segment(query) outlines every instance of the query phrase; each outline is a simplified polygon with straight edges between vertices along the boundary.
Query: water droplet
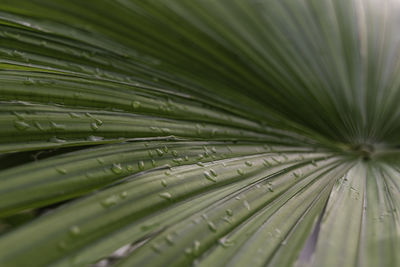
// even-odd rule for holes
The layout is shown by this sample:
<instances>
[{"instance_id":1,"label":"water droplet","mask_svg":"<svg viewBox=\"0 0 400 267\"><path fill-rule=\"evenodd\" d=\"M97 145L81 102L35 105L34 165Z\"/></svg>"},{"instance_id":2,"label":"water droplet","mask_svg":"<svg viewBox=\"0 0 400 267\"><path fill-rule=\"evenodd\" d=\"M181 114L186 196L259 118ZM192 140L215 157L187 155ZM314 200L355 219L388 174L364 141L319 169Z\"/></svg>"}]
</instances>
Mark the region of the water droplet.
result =
<instances>
[{"instance_id":1,"label":"water droplet","mask_svg":"<svg viewBox=\"0 0 400 267\"><path fill-rule=\"evenodd\" d=\"M171 194L167 192L162 192L164 193L160 193L159 196L167 200L171 200L172 199L172 195Z\"/></svg>"},{"instance_id":2,"label":"water droplet","mask_svg":"<svg viewBox=\"0 0 400 267\"><path fill-rule=\"evenodd\" d=\"M214 223L210 221L207 222L208 227L211 231L216 232L217 230L217 229Z\"/></svg>"},{"instance_id":3,"label":"water droplet","mask_svg":"<svg viewBox=\"0 0 400 267\"><path fill-rule=\"evenodd\" d=\"M94 131L98 130L99 126L94 122L90 124L91 129Z\"/></svg>"},{"instance_id":4,"label":"water droplet","mask_svg":"<svg viewBox=\"0 0 400 267\"><path fill-rule=\"evenodd\" d=\"M74 93L73 94L73 98L78 99L82 97L84 95L80 92L76 92Z\"/></svg>"},{"instance_id":5,"label":"water droplet","mask_svg":"<svg viewBox=\"0 0 400 267\"><path fill-rule=\"evenodd\" d=\"M267 188L270 192L274 192L272 185L268 185Z\"/></svg>"},{"instance_id":6,"label":"water droplet","mask_svg":"<svg viewBox=\"0 0 400 267\"><path fill-rule=\"evenodd\" d=\"M209 219L208 218L207 214L203 213L201 216L201 218L203 218L205 220Z\"/></svg>"},{"instance_id":7,"label":"water droplet","mask_svg":"<svg viewBox=\"0 0 400 267\"><path fill-rule=\"evenodd\" d=\"M24 54L23 53L16 50L13 50L11 54L15 57L23 57Z\"/></svg>"},{"instance_id":8,"label":"water droplet","mask_svg":"<svg viewBox=\"0 0 400 267\"><path fill-rule=\"evenodd\" d=\"M215 177L217 177L217 174L215 170L211 169L210 168L210 173Z\"/></svg>"},{"instance_id":9,"label":"water droplet","mask_svg":"<svg viewBox=\"0 0 400 267\"><path fill-rule=\"evenodd\" d=\"M80 55L81 55L81 57L88 59L92 56L87 52L83 51Z\"/></svg>"},{"instance_id":10,"label":"water droplet","mask_svg":"<svg viewBox=\"0 0 400 267\"><path fill-rule=\"evenodd\" d=\"M30 126L28 123L27 123L23 121L15 121L14 123L15 127L19 130L25 130L31 127Z\"/></svg>"},{"instance_id":11,"label":"water droplet","mask_svg":"<svg viewBox=\"0 0 400 267\"><path fill-rule=\"evenodd\" d=\"M126 198L128 194L127 191L124 191L120 193L120 197L123 199L125 199Z\"/></svg>"},{"instance_id":12,"label":"water droplet","mask_svg":"<svg viewBox=\"0 0 400 267\"><path fill-rule=\"evenodd\" d=\"M85 115L86 116L93 119L95 118L88 112L86 112Z\"/></svg>"},{"instance_id":13,"label":"water droplet","mask_svg":"<svg viewBox=\"0 0 400 267\"><path fill-rule=\"evenodd\" d=\"M21 120L25 120L26 119L25 114L21 114L17 112L13 111L15 112L12 112L17 118Z\"/></svg>"},{"instance_id":14,"label":"water droplet","mask_svg":"<svg viewBox=\"0 0 400 267\"><path fill-rule=\"evenodd\" d=\"M69 113L69 114L71 118L80 118L81 116L79 114L72 112Z\"/></svg>"},{"instance_id":15,"label":"water droplet","mask_svg":"<svg viewBox=\"0 0 400 267\"><path fill-rule=\"evenodd\" d=\"M172 235L168 234L165 238L165 239L169 245L173 245L174 243Z\"/></svg>"},{"instance_id":16,"label":"water droplet","mask_svg":"<svg viewBox=\"0 0 400 267\"><path fill-rule=\"evenodd\" d=\"M167 176L170 176L171 175L171 171L169 170L168 170L163 173Z\"/></svg>"},{"instance_id":17,"label":"water droplet","mask_svg":"<svg viewBox=\"0 0 400 267\"><path fill-rule=\"evenodd\" d=\"M115 195L111 195L113 196L110 196L102 201L101 204L105 207L110 207L116 204L118 200L118 197Z\"/></svg>"},{"instance_id":18,"label":"water droplet","mask_svg":"<svg viewBox=\"0 0 400 267\"><path fill-rule=\"evenodd\" d=\"M281 235L281 231L277 228L276 227L275 231L278 237L279 236Z\"/></svg>"},{"instance_id":19,"label":"water droplet","mask_svg":"<svg viewBox=\"0 0 400 267\"><path fill-rule=\"evenodd\" d=\"M101 141L105 138L100 136L95 136L91 135L87 137L87 140L89 141L96 142Z\"/></svg>"},{"instance_id":20,"label":"water droplet","mask_svg":"<svg viewBox=\"0 0 400 267\"><path fill-rule=\"evenodd\" d=\"M61 174L66 174L67 172L67 170L63 168L56 168L56 171L60 173Z\"/></svg>"},{"instance_id":21,"label":"water droplet","mask_svg":"<svg viewBox=\"0 0 400 267\"><path fill-rule=\"evenodd\" d=\"M250 205L247 200L244 200L243 203L246 209L250 211L251 209Z\"/></svg>"},{"instance_id":22,"label":"water droplet","mask_svg":"<svg viewBox=\"0 0 400 267\"><path fill-rule=\"evenodd\" d=\"M128 172L133 172L134 170L133 166L131 165L127 165L127 167L126 167Z\"/></svg>"},{"instance_id":23,"label":"water droplet","mask_svg":"<svg viewBox=\"0 0 400 267\"><path fill-rule=\"evenodd\" d=\"M58 243L58 247L62 250L65 250L67 247L67 245L65 241L61 241Z\"/></svg>"},{"instance_id":24,"label":"water droplet","mask_svg":"<svg viewBox=\"0 0 400 267\"><path fill-rule=\"evenodd\" d=\"M162 155L163 157L164 152L160 149L156 149L157 154L161 157Z\"/></svg>"},{"instance_id":25,"label":"water droplet","mask_svg":"<svg viewBox=\"0 0 400 267\"><path fill-rule=\"evenodd\" d=\"M197 162L197 165L201 167L205 167L205 165L201 162Z\"/></svg>"},{"instance_id":26,"label":"water droplet","mask_svg":"<svg viewBox=\"0 0 400 267\"><path fill-rule=\"evenodd\" d=\"M172 150L172 152L171 152L174 157L178 156L178 152L176 150Z\"/></svg>"},{"instance_id":27,"label":"water droplet","mask_svg":"<svg viewBox=\"0 0 400 267\"><path fill-rule=\"evenodd\" d=\"M42 41L39 42L39 45L45 47L47 46L47 42L42 40Z\"/></svg>"},{"instance_id":28,"label":"water droplet","mask_svg":"<svg viewBox=\"0 0 400 267\"><path fill-rule=\"evenodd\" d=\"M70 233L75 236L79 235L80 233L80 228L77 226L72 226L70 229Z\"/></svg>"},{"instance_id":29,"label":"water droplet","mask_svg":"<svg viewBox=\"0 0 400 267\"><path fill-rule=\"evenodd\" d=\"M249 161L245 161L245 164L250 167L253 166L253 163Z\"/></svg>"},{"instance_id":30,"label":"water droplet","mask_svg":"<svg viewBox=\"0 0 400 267\"><path fill-rule=\"evenodd\" d=\"M66 128L66 126L61 124L58 124L54 122L50 122L50 127L55 130L65 130Z\"/></svg>"},{"instance_id":31,"label":"water droplet","mask_svg":"<svg viewBox=\"0 0 400 267\"><path fill-rule=\"evenodd\" d=\"M165 179L162 179L161 181L161 185L164 187L168 186L167 185L167 183Z\"/></svg>"},{"instance_id":32,"label":"water droplet","mask_svg":"<svg viewBox=\"0 0 400 267\"><path fill-rule=\"evenodd\" d=\"M187 156L185 156L184 159L185 161L189 161L189 157Z\"/></svg>"},{"instance_id":33,"label":"water droplet","mask_svg":"<svg viewBox=\"0 0 400 267\"><path fill-rule=\"evenodd\" d=\"M23 83L27 85L31 85L35 84L34 80L30 78L27 78L26 81L25 79Z\"/></svg>"},{"instance_id":34,"label":"water droplet","mask_svg":"<svg viewBox=\"0 0 400 267\"><path fill-rule=\"evenodd\" d=\"M95 159L97 160L99 164L104 164L104 160L101 158L99 158Z\"/></svg>"},{"instance_id":35,"label":"water droplet","mask_svg":"<svg viewBox=\"0 0 400 267\"><path fill-rule=\"evenodd\" d=\"M197 240L194 240L193 245L193 252L195 256L198 256L200 251L200 247L201 243Z\"/></svg>"},{"instance_id":36,"label":"water droplet","mask_svg":"<svg viewBox=\"0 0 400 267\"><path fill-rule=\"evenodd\" d=\"M220 238L218 241L219 243L223 248L227 248L234 245L234 242L233 242L227 238L225 236L224 238Z\"/></svg>"},{"instance_id":37,"label":"water droplet","mask_svg":"<svg viewBox=\"0 0 400 267\"><path fill-rule=\"evenodd\" d=\"M237 168L237 173L242 176L244 175L244 171L243 170L239 168L238 170Z\"/></svg>"},{"instance_id":38,"label":"water droplet","mask_svg":"<svg viewBox=\"0 0 400 267\"><path fill-rule=\"evenodd\" d=\"M168 98L167 100L167 104L169 107L173 107L174 105L174 103L172 99Z\"/></svg>"},{"instance_id":39,"label":"water droplet","mask_svg":"<svg viewBox=\"0 0 400 267\"><path fill-rule=\"evenodd\" d=\"M152 159L154 155L152 150L148 150L148 154Z\"/></svg>"},{"instance_id":40,"label":"water droplet","mask_svg":"<svg viewBox=\"0 0 400 267\"><path fill-rule=\"evenodd\" d=\"M168 147L167 146L163 146L162 150L166 153L168 152Z\"/></svg>"},{"instance_id":41,"label":"water droplet","mask_svg":"<svg viewBox=\"0 0 400 267\"><path fill-rule=\"evenodd\" d=\"M269 167L271 166L270 162L266 159L264 159L264 164L263 162L264 166Z\"/></svg>"},{"instance_id":42,"label":"water droplet","mask_svg":"<svg viewBox=\"0 0 400 267\"><path fill-rule=\"evenodd\" d=\"M212 147L211 150L213 153L217 153L217 151L215 147Z\"/></svg>"},{"instance_id":43,"label":"water droplet","mask_svg":"<svg viewBox=\"0 0 400 267\"><path fill-rule=\"evenodd\" d=\"M138 101L133 101L132 104L133 109L138 109L141 105L142 104Z\"/></svg>"},{"instance_id":44,"label":"water droplet","mask_svg":"<svg viewBox=\"0 0 400 267\"><path fill-rule=\"evenodd\" d=\"M271 159L277 163L280 164L281 162L277 159L273 157Z\"/></svg>"},{"instance_id":45,"label":"water droplet","mask_svg":"<svg viewBox=\"0 0 400 267\"><path fill-rule=\"evenodd\" d=\"M140 170L144 170L145 166L144 162L143 161L139 161L138 164L138 166Z\"/></svg>"},{"instance_id":46,"label":"water droplet","mask_svg":"<svg viewBox=\"0 0 400 267\"><path fill-rule=\"evenodd\" d=\"M227 209L226 212L227 215L229 216L233 216L233 211L231 209Z\"/></svg>"},{"instance_id":47,"label":"water droplet","mask_svg":"<svg viewBox=\"0 0 400 267\"><path fill-rule=\"evenodd\" d=\"M299 173L295 172L293 172L293 176L294 174L295 178L299 178L301 175Z\"/></svg>"},{"instance_id":48,"label":"water droplet","mask_svg":"<svg viewBox=\"0 0 400 267\"><path fill-rule=\"evenodd\" d=\"M156 162L153 158L151 161L152 166L155 167L156 166Z\"/></svg>"},{"instance_id":49,"label":"water droplet","mask_svg":"<svg viewBox=\"0 0 400 267\"><path fill-rule=\"evenodd\" d=\"M182 158L175 158L177 159L172 159L172 161L178 164L180 164L184 161L183 160Z\"/></svg>"},{"instance_id":50,"label":"water droplet","mask_svg":"<svg viewBox=\"0 0 400 267\"><path fill-rule=\"evenodd\" d=\"M95 123L99 126L101 126L103 123L103 121L99 119L95 119Z\"/></svg>"},{"instance_id":51,"label":"water droplet","mask_svg":"<svg viewBox=\"0 0 400 267\"><path fill-rule=\"evenodd\" d=\"M193 252L192 248L185 248L184 253L187 255L191 255Z\"/></svg>"},{"instance_id":52,"label":"water droplet","mask_svg":"<svg viewBox=\"0 0 400 267\"><path fill-rule=\"evenodd\" d=\"M216 179L210 175L210 173L206 171L203 172L203 173L206 179L207 179L213 182L216 182Z\"/></svg>"},{"instance_id":53,"label":"water droplet","mask_svg":"<svg viewBox=\"0 0 400 267\"><path fill-rule=\"evenodd\" d=\"M61 139L54 136L55 137L50 138L49 141L55 143L64 143L67 141L62 139Z\"/></svg>"},{"instance_id":54,"label":"water droplet","mask_svg":"<svg viewBox=\"0 0 400 267\"><path fill-rule=\"evenodd\" d=\"M116 174L121 174L123 170L122 169L121 164L118 164L114 163L111 168L112 172Z\"/></svg>"},{"instance_id":55,"label":"water droplet","mask_svg":"<svg viewBox=\"0 0 400 267\"><path fill-rule=\"evenodd\" d=\"M36 121L33 123L36 128L42 131L46 131L45 130L39 122Z\"/></svg>"},{"instance_id":56,"label":"water droplet","mask_svg":"<svg viewBox=\"0 0 400 267\"><path fill-rule=\"evenodd\" d=\"M318 165L316 161L314 160L312 160L311 163L313 166L317 167Z\"/></svg>"}]
</instances>

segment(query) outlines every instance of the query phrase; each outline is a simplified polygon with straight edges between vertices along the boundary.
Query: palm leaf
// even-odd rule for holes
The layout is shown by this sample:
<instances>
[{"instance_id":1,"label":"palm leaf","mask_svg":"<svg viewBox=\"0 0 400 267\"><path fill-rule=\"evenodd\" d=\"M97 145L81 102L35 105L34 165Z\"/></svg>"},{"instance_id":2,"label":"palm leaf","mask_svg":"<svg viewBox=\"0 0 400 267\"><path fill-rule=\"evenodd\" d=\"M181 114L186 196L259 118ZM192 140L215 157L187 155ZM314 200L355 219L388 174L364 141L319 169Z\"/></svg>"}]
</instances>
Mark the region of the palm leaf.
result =
<instances>
[{"instance_id":1,"label":"palm leaf","mask_svg":"<svg viewBox=\"0 0 400 267\"><path fill-rule=\"evenodd\" d=\"M84 1L0 0L0 266L7 266L245 266L396 266L400 264L400 167L399 159L400 115L398 13L400 6L395 0L374 1L366 0L243 1L239 0L165 1L106 0Z\"/></svg>"}]
</instances>

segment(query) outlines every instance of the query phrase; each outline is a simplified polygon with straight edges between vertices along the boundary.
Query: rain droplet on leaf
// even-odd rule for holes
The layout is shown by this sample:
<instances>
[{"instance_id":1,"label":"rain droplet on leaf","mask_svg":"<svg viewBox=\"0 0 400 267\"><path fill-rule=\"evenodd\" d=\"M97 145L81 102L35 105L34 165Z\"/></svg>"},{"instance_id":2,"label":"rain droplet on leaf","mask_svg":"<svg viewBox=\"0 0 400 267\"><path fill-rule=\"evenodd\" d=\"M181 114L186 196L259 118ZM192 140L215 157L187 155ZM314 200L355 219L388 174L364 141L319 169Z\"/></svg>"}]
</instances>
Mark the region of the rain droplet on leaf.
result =
<instances>
[{"instance_id":1,"label":"rain droplet on leaf","mask_svg":"<svg viewBox=\"0 0 400 267\"><path fill-rule=\"evenodd\" d=\"M253 163L249 161L245 161L245 164L250 167L254 164Z\"/></svg>"},{"instance_id":2,"label":"rain droplet on leaf","mask_svg":"<svg viewBox=\"0 0 400 267\"><path fill-rule=\"evenodd\" d=\"M142 104L138 101L134 101L132 102L132 106L134 109L138 109L141 105Z\"/></svg>"},{"instance_id":3,"label":"rain droplet on leaf","mask_svg":"<svg viewBox=\"0 0 400 267\"><path fill-rule=\"evenodd\" d=\"M122 169L121 164L118 164L114 163L111 168L112 172L116 174L121 174L123 170Z\"/></svg>"},{"instance_id":4,"label":"rain droplet on leaf","mask_svg":"<svg viewBox=\"0 0 400 267\"><path fill-rule=\"evenodd\" d=\"M210 221L207 222L208 227L211 231L216 232L217 230L217 229L214 223Z\"/></svg>"},{"instance_id":5,"label":"rain droplet on leaf","mask_svg":"<svg viewBox=\"0 0 400 267\"><path fill-rule=\"evenodd\" d=\"M210 175L210 173L206 171L203 172L203 173L206 179L207 179L213 182L216 182L216 179Z\"/></svg>"},{"instance_id":6,"label":"rain droplet on leaf","mask_svg":"<svg viewBox=\"0 0 400 267\"><path fill-rule=\"evenodd\" d=\"M144 170L145 166L144 162L143 161L139 161L138 163L138 167L140 170Z\"/></svg>"},{"instance_id":7,"label":"rain droplet on leaf","mask_svg":"<svg viewBox=\"0 0 400 267\"><path fill-rule=\"evenodd\" d=\"M27 123L23 121L15 121L14 123L15 127L19 130L26 130L31 127L30 126L28 123Z\"/></svg>"},{"instance_id":8,"label":"rain droplet on leaf","mask_svg":"<svg viewBox=\"0 0 400 267\"><path fill-rule=\"evenodd\" d=\"M80 233L80 228L77 226L72 226L70 229L70 233L75 236L79 235Z\"/></svg>"},{"instance_id":9,"label":"rain droplet on leaf","mask_svg":"<svg viewBox=\"0 0 400 267\"><path fill-rule=\"evenodd\" d=\"M172 195L171 194L167 192L162 192L164 193L160 193L159 196L167 200L171 200L172 199Z\"/></svg>"}]
</instances>

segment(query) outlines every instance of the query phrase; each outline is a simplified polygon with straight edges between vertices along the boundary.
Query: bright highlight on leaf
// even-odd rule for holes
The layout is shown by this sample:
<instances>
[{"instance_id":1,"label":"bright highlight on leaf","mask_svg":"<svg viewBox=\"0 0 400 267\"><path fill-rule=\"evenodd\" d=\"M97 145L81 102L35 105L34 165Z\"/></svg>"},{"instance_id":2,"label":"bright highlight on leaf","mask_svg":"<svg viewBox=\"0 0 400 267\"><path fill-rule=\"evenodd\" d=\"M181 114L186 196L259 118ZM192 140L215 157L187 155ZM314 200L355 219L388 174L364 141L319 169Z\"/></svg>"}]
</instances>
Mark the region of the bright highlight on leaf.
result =
<instances>
[{"instance_id":1,"label":"bright highlight on leaf","mask_svg":"<svg viewBox=\"0 0 400 267\"><path fill-rule=\"evenodd\" d=\"M38 266L314 266L400 266L400 34L400 6L397 0L148 0L56 0L2 0L0 7L0 267Z\"/></svg>"}]
</instances>

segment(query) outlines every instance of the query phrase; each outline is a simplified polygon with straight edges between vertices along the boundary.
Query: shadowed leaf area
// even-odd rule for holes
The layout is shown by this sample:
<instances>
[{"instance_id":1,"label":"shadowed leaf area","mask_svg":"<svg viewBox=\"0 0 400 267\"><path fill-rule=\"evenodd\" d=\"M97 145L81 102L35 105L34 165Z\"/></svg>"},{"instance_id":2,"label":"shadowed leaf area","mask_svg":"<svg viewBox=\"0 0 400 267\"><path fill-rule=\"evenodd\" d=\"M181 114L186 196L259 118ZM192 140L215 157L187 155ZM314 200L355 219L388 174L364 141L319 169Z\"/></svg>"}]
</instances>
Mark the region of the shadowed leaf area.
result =
<instances>
[{"instance_id":1,"label":"shadowed leaf area","mask_svg":"<svg viewBox=\"0 0 400 267\"><path fill-rule=\"evenodd\" d=\"M117 267L148 266L255 266L327 266L400 267L400 2L395 0L88 0L0 0L0 267L68 266Z\"/></svg>"}]
</instances>

